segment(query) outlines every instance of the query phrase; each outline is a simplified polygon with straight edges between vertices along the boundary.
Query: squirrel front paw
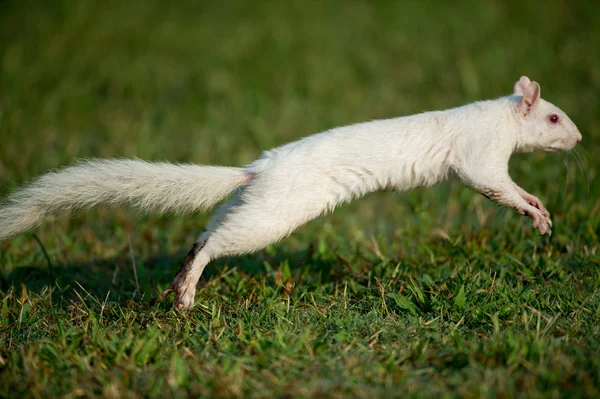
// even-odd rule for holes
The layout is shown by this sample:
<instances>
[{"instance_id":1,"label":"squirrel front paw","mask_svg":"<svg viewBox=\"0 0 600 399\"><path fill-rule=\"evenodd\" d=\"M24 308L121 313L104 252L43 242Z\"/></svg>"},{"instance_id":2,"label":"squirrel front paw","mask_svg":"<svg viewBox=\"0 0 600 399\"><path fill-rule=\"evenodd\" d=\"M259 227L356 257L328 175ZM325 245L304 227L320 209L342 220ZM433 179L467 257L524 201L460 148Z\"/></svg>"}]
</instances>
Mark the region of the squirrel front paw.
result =
<instances>
[{"instance_id":1,"label":"squirrel front paw","mask_svg":"<svg viewBox=\"0 0 600 399\"><path fill-rule=\"evenodd\" d=\"M525 194L522 194L522 198L529 204L536 208L541 212L543 216L550 220L550 214L547 210L543 204L537 197L527 193L523 193ZM551 223L550 221L550 225L551 227Z\"/></svg>"},{"instance_id":2,"label":"squirrel front paw","mask_svg":"<svg viewBox=\"0 0 600 399\"><path fill-rule=\"evenodd\" d=\"M527 211L527 215L531 218L533 223L533 227L538 229L541 235L547 234L551 236L552 230L551 232L552 223L548 211L544 212L536 207L535 209L533 206Z\"/></svg>"}]
</instances>

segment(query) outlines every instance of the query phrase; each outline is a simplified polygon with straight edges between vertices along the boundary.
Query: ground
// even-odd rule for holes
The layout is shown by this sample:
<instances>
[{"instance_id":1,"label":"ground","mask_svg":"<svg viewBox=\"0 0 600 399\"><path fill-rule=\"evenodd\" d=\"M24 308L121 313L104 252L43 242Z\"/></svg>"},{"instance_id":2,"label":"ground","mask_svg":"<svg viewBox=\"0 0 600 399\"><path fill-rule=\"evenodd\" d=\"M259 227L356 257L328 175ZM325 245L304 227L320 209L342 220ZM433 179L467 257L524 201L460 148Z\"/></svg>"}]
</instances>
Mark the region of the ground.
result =
<instances>
[{"instance_id":1,"label":"ground","mask_svg":"<svg viewBox=\"0 0 600 399\"><path fill-rule=\"evenodd\" d=\"M541 82L542 96L565 110L584 135L578 149L566 154L525 153L512 158L510 172L519 184L542 199L554 218L553 236L541 238L528 220L453 182L408 193L381 193L359 200L303 227L287 239L256 254L217 261L208 267L196 295L197 307L184 313L173 311L171 299L159 301L208 215L146 215L127 209L102 209L47 221L37 230L0 243L0 397L173 397L196 396L253 397L579 397L600 395L600 187L598 180L600 144L600 69L598 7L587 1L443 3L439 2L295 1L168 2L132 0L95 2L0 1L0 196L49 169L86 157L123 157L240 166L252 161L265 149L338 125L450 107L507 94L521 74Z\"/></svg>"}]
</instances>

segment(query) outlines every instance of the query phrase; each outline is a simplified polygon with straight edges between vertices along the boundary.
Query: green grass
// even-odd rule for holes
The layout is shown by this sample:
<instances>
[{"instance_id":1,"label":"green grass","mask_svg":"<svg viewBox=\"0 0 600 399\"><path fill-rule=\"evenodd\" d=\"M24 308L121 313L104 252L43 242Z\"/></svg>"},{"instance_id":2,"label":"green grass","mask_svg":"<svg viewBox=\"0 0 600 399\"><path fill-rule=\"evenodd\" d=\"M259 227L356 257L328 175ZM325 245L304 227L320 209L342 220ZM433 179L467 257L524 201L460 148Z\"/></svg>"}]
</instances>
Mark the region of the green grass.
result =
<instances>
[{"instance_id":1,"label":"green grass","mask_svg":"<svg viewBox=\"0 0 600 399\"><path fill-rule=\"evenodd\" d=\"M173 397L196 396L257 397L378 397L382 396L419 397L591 397L600 395L600 191L598 181L600 142L600 11L591 1L443 3L439 2L277 1L248 2L76 1L25 1L0 1L0 195L48 170L84 157L136 156L144 159L242 165L255 159L262 150L335 126L453 106L509 93L515 80L524 73L541 83L543 97L564 109L580 128L587 157L534 153L515 156L511 163L512 178L544 201L554 218L554 235L540 238L527 220L452 182L403 194L380 193L355 202L300 229L289 238L257 254L215 261L202 278L195 308L182 314L171 310L171 300L158 301L208 215L155 217L121 209L103 209L47 222L33 233L0 243L0 397Z\"/></svg>"}]
</instances>

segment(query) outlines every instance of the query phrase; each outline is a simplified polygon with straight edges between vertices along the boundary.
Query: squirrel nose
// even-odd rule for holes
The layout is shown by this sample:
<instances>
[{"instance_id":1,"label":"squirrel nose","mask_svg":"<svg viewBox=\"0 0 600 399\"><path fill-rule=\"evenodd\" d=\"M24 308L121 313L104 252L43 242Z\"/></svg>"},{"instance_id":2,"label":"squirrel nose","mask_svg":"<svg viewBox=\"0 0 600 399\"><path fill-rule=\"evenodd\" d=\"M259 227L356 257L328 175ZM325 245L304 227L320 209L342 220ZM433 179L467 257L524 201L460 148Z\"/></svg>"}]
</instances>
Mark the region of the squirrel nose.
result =
<instances>
[{"instance_id":1,"label":"squirrel nose","mask_svg":"<svg viewBox=\"0 0 600 399\"><path fill-rule=\"evenodd\" d=\"M582 140L582 136L581 133L577 133L577 138L576 138L578 143Z\"/></svg>"}]
</instances>

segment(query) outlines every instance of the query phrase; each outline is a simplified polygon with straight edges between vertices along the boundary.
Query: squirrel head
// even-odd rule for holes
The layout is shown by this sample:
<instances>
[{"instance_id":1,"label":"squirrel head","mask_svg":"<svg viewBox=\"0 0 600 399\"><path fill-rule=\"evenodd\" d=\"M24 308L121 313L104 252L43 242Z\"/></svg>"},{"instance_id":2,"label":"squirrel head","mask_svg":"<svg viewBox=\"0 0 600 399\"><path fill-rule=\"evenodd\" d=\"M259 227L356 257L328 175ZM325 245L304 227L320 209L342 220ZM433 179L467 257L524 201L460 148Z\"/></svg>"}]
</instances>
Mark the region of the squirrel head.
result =
<instances>
[{"instance_id":1,"label":"squirrel head","mask_svg":"<svg viewBox=\"0 0 600 399\"><path fill-rule=\"evenodd\" d=\"M518 103L514 109L515 117L519 125L517 150L521 152L527 152L539 150L553 152L572 149L583 137L576 126L562 110L541 98L541 89L538 83L524 76L515 83L513 94Z\"/></svg>"}]
</instances>

